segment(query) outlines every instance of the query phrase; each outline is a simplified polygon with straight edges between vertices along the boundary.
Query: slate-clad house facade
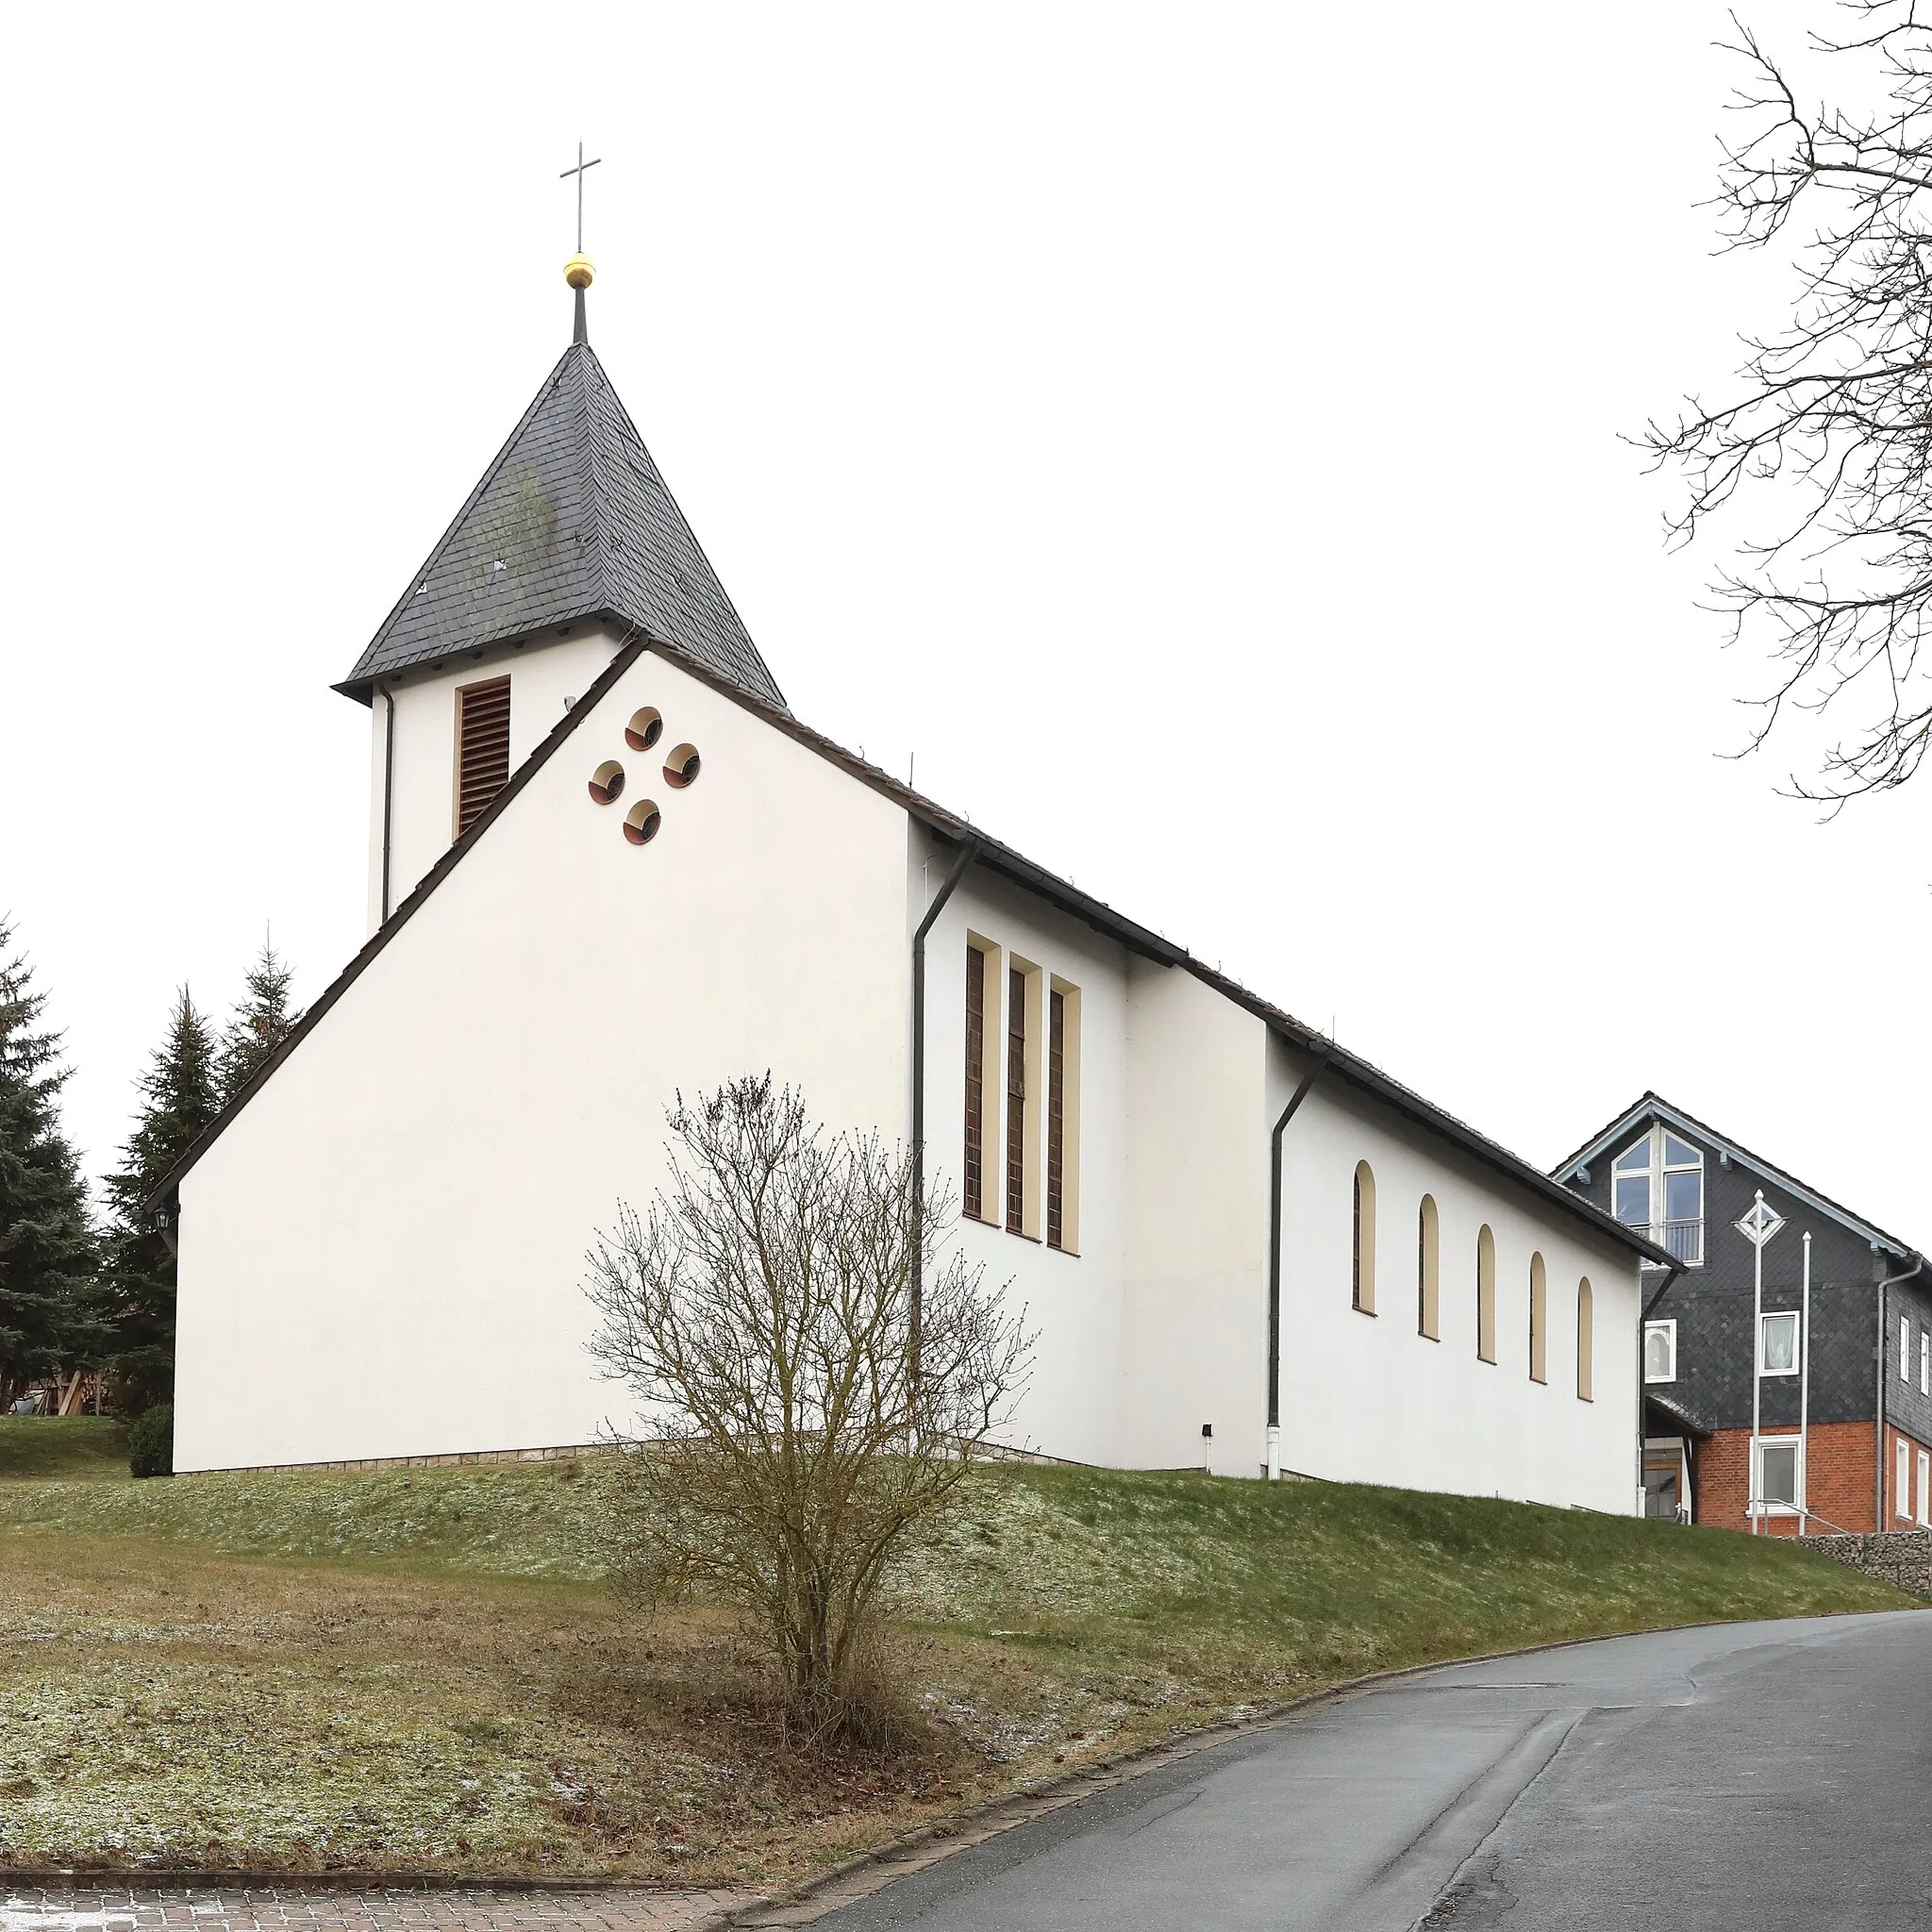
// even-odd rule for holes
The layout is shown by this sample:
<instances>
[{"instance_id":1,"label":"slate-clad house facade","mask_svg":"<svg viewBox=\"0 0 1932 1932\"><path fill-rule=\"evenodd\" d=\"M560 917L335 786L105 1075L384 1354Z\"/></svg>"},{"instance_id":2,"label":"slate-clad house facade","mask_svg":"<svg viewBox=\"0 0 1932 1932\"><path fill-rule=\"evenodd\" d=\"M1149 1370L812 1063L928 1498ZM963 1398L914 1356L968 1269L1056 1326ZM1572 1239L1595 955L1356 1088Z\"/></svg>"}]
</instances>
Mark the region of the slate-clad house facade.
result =
<instances>
[{"instance_id":1,"label":"slate-clad house facade","mask_svg":"<svg viewBox=\"0 0 1932 1932\"><path fill-rule=\"evenodd\" d=\"M1556 1177L1629 1224L1646 1227L1678 1262L1676 1272L1647 1268L1643 1291L1644 1482L1647 1513L1749 1531L1755 1508L1760 1533L1900 1528L1932 1522L1932 1267L1910 1246L1650 1092L1556 1169ZM1755 1245L1740 1226L1758 1199L1784 1223L1763 1246L1761 1333L1754 1346ZM1809 1237L1809 1322L1805 1321L1806 1236ZM1757 1455L1752 1451L1754 1374L1757 1385Z\"/></svg>"}]
</instances>

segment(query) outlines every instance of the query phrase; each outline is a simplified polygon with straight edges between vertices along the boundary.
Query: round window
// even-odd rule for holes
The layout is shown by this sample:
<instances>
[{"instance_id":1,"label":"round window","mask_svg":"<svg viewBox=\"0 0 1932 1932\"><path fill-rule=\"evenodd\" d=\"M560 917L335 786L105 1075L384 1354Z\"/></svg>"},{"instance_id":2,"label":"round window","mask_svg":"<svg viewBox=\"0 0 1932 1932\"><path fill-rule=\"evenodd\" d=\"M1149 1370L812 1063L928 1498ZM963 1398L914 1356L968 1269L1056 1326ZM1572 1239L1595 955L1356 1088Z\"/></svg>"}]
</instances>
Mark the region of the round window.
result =
<instances>
[{"instance_id":1,"label":"round window","mask_svg":"<svg viewBox=\"0 0 1932 1932\"><path fill-rule=\"evenodd\" d=\"M684 789L692 784L699 774L701 763L699 755L695 747L689 743L678 744L670 754L663 769L664 781L675 789Z\"/></svg>"},{"instance_id":2,"label":"round window","mask_svg":"<svg viewBox=\"0 0 1932 1932\"><path fill-rule=\"evenodd\" d=\"M648 750L658 741L662 734L663 724L660 713L656 708L647 707L635 711L626 727L625 735L628 746L635 751Z\"/></svg>"},{"instance_id":3,"label":"round window","mask_svg":"<svg viewBox=\"0 0 1932 1932\"><path fill-rule=\"evenodd\" d=\"M649 842L658 833L661 824L661 815L656 802L646 799L640 801L629 809L624 821L625 835L630 842L641 845Z\"/></svg>"},{"instance_id":4,"label":"round window","mask_svg":"<svg viewBox=\"0 0 1932 1932\"><path fill-rule=\"evenodd\" d=\"M625 774L623 767L614 760L607 760L598 766L588 784L591 799L601 805L608 805L615 801L625 787Z\"/></svg>"}]
</instances>

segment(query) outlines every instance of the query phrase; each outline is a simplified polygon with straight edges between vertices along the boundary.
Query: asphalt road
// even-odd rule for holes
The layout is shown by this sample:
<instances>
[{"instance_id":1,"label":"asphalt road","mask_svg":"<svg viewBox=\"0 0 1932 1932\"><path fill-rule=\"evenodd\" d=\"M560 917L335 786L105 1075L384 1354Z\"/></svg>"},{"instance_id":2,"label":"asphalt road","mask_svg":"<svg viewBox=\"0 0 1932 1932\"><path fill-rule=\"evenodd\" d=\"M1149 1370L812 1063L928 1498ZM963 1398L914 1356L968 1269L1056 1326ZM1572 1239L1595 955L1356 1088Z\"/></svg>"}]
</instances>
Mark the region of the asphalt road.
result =
<instances>
[{"instance_id":1,"label":"asphalt road","mask_svg":"<svg viewBox=\"0 0 1932 1932\"><path fill-rule=\"evenodd\" d=\"M1932 1932L1932 1611L1757 1624L1613 1640L1482 1665L1454 1667L1357 1695L1040 1818L816 1922L821 1932Z\"/></svg>"}]
</instances>

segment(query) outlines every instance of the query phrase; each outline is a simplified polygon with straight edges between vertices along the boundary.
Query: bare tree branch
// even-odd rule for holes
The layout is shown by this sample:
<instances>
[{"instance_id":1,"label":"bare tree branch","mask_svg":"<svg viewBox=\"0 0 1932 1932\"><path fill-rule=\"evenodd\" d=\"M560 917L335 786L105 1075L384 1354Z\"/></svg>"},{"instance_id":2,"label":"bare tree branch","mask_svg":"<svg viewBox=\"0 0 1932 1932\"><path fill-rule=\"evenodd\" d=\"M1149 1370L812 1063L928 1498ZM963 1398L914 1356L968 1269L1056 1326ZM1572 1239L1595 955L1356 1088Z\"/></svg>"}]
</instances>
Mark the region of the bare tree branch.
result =
<instances>
[{"instance_id":1,"label":"bare tree branch","mask_svg":"<svg viewBox=\"0 0 1932 1932\"><path fill-rule=\"evenodd\" d=\"M1845 0L1865 30L1841 42L1814 37L1813 51L1842 61L1850 97L1876 105L1803 108L1786 70L1733 15L1745 76L1731 106L1748 122L1748 137L1724 147L1717 206L1726 248L1762 248L1808 223L1797 249L1802 278L1788 327L1768 339L1745 338L1740 394L1709 408L1693 396L1673 420L1650 423L1641 441L1659 464L1680 472L1688 493L1667 523L1674 540L1688 541L1747 484L1775 484L1780 527L1738 544L1740 561L1712 586L1733 640L1761 636L1778 668L1751 742L1761 745L1790 705L1816 712L1837 706L1847 724L1815 780L1795 784L1800 795L1831 803L1903 784L1916 773L1932 739L1932 700L1918 661L1932 612L1932 25L1922 20L1917 0Z\"/></svg>"},{"instance_id":2,"label":"bare tree branch","mask_svg":"<svg viewBox=\"0 0 1932 1932\"><path fill-rule=\"evenodd\" d=\"M826 1137L809 1124L801 1100L765 1076L737 1080L672 1112L672 1178L642 1218L627 1208L590 1254L587 1290L602 1319L591 1350L606 1374L632 1390L649 1424L625 1463L629 1587L654 1604L697 1591L737 1606L769 1644L794 1713L814 1732L839 1721L843 1686L875 1617L891 1559L941 1520L960 1484L1009 1417L1024 1383L1032 1339L960 1255L941 1249L949 1204L936 1190L913 1215L911 1160L870 1137ZM915 1239L925 1251L917 1364L912 1361L911 1264Z\"/></svg>"}]
</instances>

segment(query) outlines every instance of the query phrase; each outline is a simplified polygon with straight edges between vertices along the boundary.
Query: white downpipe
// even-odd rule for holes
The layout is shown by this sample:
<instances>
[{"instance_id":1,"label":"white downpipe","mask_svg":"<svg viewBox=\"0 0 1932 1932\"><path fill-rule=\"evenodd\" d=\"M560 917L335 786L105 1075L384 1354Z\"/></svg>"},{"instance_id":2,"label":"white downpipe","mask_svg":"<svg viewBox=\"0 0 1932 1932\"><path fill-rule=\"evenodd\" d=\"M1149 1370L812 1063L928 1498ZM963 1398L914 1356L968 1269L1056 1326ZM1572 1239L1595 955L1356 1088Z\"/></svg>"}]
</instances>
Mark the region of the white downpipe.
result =
<instances>
[{"instance_id":1,"label":"white downpipe","mask_svg":"<svg viewBox=\"0 0 1932 1932\"><path fill-rule=\"evenodd\" d=\"M1760 1237L1754 1244L1753 1413L1747 1482L1752 1535L1758 1535L1762 1511L1759 1444L1761 1396L1762 1274L1763 1241ZM1763 1197L1760 1189L1756 1195L1756 1203L1761 1208Z\"/></svg>"},{"instance_id":2,"label":"white downpipe","mask_svg":"<svg viewBox=\"0 0 1932 1932\"><path fill-rule=\"evenodd\" d=\"M1810 1276L1811 1234L1807 1230L1803 1237L1803 1287L1801 1323L1799 1341L1801 1381L1800 1455L1797 1485L1801 1535L1808 1534L1808 1404Z\"/></svg>"},{"instance_id":3,"label":"white downpipe","mask_svg":"<svg viewBox=\"0 0 1932 1932\"><path fill-rule=\"evenodd\" d=\"M1279 1480L1280 1471L1280 1429L1278 1425L1270 1424L1266 1432L1266 1468L1267 1479L1272 1482Z\"/></svg>"}]
</instances>

